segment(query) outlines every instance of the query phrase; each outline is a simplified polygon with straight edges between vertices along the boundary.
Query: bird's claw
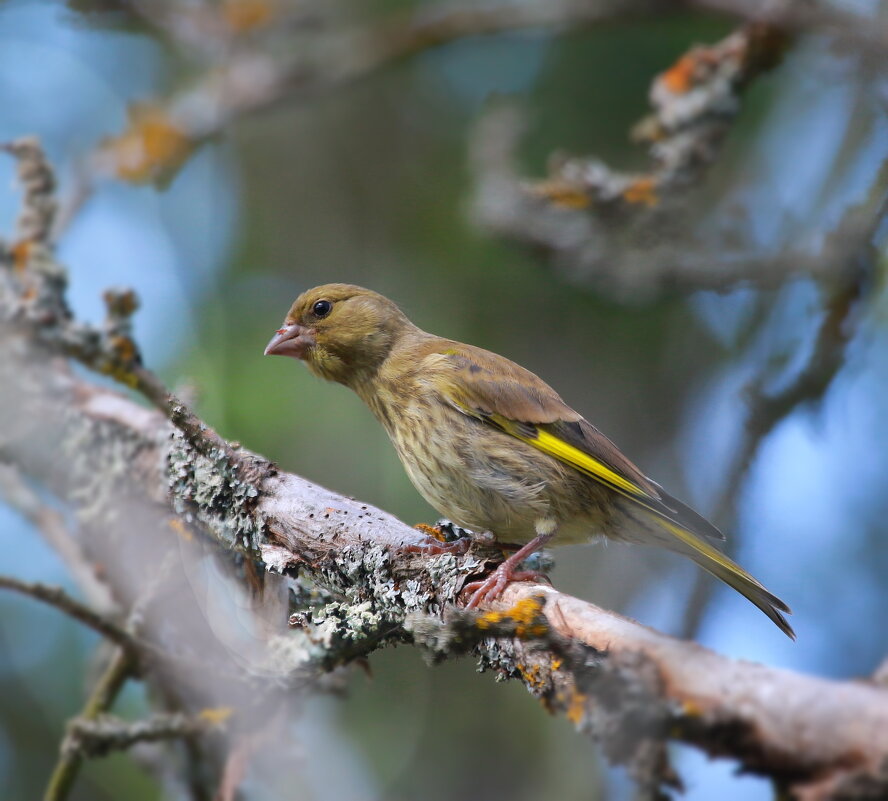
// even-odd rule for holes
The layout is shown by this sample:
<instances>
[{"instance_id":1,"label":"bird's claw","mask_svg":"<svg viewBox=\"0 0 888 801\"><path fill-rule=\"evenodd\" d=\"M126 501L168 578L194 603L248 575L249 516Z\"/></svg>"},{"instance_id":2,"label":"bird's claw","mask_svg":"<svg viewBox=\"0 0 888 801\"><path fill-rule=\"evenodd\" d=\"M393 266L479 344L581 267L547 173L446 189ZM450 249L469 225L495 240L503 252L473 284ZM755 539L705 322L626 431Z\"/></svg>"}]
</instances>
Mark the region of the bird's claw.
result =
<instances>
[{"instance_id":1,"label":"bird's claw","mask_svg":"<svg viewBox=\"0 0 888 801\"><path fill-rule=\"evenodd\" d=\"M491 602L499 598L509 584L515 581L543 581L551 583L546 575L535 571L519 571L511 570L502 564L486 579L466 584L463 592L473 592L466 605L465 609L475 609L486 601Z\"/></svg>"}]
</instances>

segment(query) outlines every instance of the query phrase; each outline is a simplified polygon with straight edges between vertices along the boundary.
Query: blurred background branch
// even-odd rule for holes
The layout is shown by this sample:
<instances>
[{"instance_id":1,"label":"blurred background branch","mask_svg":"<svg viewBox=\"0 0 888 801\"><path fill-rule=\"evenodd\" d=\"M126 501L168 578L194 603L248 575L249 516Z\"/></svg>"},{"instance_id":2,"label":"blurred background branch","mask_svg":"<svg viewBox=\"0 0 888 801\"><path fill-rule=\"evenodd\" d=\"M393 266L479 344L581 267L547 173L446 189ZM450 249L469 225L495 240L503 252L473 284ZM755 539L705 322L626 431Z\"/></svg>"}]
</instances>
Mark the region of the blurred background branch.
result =
<instances>
[{"instance_id":1,"label":"blurred background branch","mask_svg":"<svg viewBox=\"0 0 888 801\"><path fill-rule=\"evenodd\" d=\"M550 159L548 179L529 183L519 180L513 166L521 123L513 110L496 109L480 124L475 138L473 163L478 180L474 212L480 223L495 233L543 252L559 274L571 282L612 292L624 299L647 298L660 291L709 289L724 290L738 284L773 288L805 274L819 280L836 280L842 265L855 265L859 252L871 246L872 235L884 216L884 199L888 186L884 167L873 175L866 202L851 209L817 249L801 250L795 245L767 251L756 247L748 215L738 216L734 224L712 233L705 230L706 207L712 198L698 187L714 161L740 107L739 93L755 76L777 64L789 41L782 31L759 23L744 26L712 47L694 47L654 80L649 93L655 113L641 120L632 131L637 141L647 142L653 167L647 172L627 173L612 169L599 159L556 156ZM687 234L696 228L706 237L695 240Z\"/></svg>"},{"instance_id":2,"label":"blurred background branch","mask_svg":"<svg viewBox=\"0 0 888 801\"><path fill-rule=\"evenodd\" d=\"M0 588L6 589L26 595L53 606L97 632L123 648L131 652L136 650L136 644L131 635L112 621L67 595L60 587L50 587L36 583L24 582L8 576L0 576Z\"/></svg>"}]
</instances>

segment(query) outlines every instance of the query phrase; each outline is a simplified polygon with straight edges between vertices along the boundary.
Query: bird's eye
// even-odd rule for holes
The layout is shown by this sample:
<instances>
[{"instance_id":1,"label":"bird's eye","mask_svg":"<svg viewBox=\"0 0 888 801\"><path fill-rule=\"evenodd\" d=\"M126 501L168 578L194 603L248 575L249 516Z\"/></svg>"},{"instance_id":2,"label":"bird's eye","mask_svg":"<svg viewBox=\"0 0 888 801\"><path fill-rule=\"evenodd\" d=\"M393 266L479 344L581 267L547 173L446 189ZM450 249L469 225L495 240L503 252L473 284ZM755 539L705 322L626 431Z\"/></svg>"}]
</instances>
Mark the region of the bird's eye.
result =
<instances>
[{"instance_id":1,"label":"bird's eye","mask_svg":"<svg viewBox=\"0 0 888 801\"><path fill-rule=\"evenodd\" d=\"M312 312L316 317L321 318L326 317L330 312L332 308L332 302L325 300L319 300L312 306Z\"/></svg>"}]
</instances>

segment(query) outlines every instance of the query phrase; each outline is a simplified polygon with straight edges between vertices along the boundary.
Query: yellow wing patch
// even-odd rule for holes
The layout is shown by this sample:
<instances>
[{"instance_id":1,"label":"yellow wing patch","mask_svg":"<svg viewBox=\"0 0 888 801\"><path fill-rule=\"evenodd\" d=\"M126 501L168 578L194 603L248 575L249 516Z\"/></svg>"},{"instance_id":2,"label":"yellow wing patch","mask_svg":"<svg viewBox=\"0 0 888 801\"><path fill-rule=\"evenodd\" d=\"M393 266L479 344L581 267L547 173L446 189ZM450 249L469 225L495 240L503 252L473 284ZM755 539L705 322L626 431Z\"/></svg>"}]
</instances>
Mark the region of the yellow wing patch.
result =
<instances>
[{"instance_id":1,"label":"yellow wing patch","mask_svg":"<svg viewBox=\"0 0 888 801\"><path fill-rule=\"evenodd\" d=\"M588 454L546 431L537 429L535 437L525 435L509 421L499 415L492 415L493 420L513 436L545 453L618 490L634 496L650 498L649 494L637 485Z\"/></svg>"},{"instance_id":2,"label":"yellow wing patch","mask_svg":"<svg viewBox=\"0 0 888 801\"><path fill-rule=\"evenodd\" d=\"M576 469L659 514L663 513L654 506L647 504L644 500L659 501L642 488L592 456L537 426L524 426L500 414L482 413L457 399L451 396L449 400L457 409L466 415L489 421L508 434Z\"/></svg>"}]
</instances>

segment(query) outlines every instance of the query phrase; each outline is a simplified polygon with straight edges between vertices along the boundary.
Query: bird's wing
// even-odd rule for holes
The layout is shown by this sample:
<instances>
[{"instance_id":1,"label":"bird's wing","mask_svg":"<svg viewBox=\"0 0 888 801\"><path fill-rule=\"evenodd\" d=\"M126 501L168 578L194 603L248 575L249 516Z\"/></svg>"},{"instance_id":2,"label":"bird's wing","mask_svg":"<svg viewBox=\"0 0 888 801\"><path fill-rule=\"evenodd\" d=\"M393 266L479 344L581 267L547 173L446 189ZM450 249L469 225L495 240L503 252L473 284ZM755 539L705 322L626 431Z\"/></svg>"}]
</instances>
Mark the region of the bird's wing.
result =
<instances>
[{"instance_id":1,"label":"bird's wing","mask_svg":"<svg viewBox=\"0 0 888 801\"><path fill-rule=\"evenodd\" d=\"M567 464L651 512L656 516L695 534L715 539L725 539L720 531L692 509L666 493L654 482L649 479L605 436L562 400L557 393L536 375L503 357L482 349L450 342L448 347L436 355L445 358L447 371L437 386L450 404L464 414L478 419Z\"/></svg>"}]
</instances>

